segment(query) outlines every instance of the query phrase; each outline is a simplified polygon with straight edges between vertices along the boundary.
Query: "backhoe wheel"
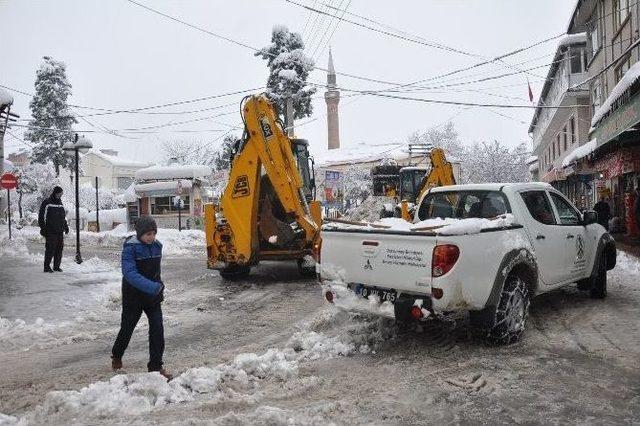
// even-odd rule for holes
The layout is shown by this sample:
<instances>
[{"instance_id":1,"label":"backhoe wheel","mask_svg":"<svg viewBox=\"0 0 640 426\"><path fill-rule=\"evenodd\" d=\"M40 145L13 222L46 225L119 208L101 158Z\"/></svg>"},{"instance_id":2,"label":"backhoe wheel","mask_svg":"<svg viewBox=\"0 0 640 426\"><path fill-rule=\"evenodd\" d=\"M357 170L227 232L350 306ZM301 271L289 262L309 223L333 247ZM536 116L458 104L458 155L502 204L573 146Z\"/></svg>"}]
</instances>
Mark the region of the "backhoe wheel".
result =
<instances>
[{"instance_id":1,"label":"backhoe wheel","mask_svg":"<svg viewBox=\"0 0 640 426\"><path fill-rule=\"evenodd\" d=\"M250 271L250 266L242 265L243 266L237 265L229 265L228 267L219 271L221 277L226 280L233 281L245 278L249 275Z\"/></svg>"},{"instance_id":2,"label":"backhoe wheel","mask_svg":"<svg viewBox=\"0 0 640 426\"><path fill-rule=\"evenodd\" d=\"M591 278L590 297L596 299L604 299L607 294L607 272L606 257L603 252L597 260L596 267Z\"/></svg>"},{"instance_id":3,"label":"backhoe wheel","mask_svg":"<svg viewBox=\"0 0 640 426\"><path fill-rule=\"evenodd\" d=\"M303 258L297 260L297 264L299 273L302 277L308 278L317 276L316 275L315 262L308 262Z\"/></svg>"},{"instance_id":4,"label":"backhoe wheel","mask_svg":"<svg viewBox=\"0 0 640 426\"><path fill-rule=\"evenodd\" d=\"M496 311L495 324L488 330L487 339L490 343L501 344L508 344L516 342L522 336L528 316L530 301L530 294L529 289L525 280L517 274L509 275L504 285Z\"/></svg>"}]
</instances>

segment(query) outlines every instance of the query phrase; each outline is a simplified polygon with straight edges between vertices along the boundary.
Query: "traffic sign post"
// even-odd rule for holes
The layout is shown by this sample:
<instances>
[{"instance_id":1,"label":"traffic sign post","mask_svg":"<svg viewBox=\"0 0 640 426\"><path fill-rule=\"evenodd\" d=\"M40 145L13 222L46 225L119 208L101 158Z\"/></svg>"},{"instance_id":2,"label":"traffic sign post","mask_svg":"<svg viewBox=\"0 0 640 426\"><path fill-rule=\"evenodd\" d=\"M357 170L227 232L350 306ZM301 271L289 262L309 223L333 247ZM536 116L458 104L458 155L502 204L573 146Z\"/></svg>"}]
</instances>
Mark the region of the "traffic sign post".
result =
<instances>
[{"instance_id":1,"label":"traffic sign post","mask_svg":"<svg viewBox=\"0 0 640 426\"><path fill-rule=\"evenodd\" d=\"M16 176L10 173L4 173L0 178L0 187L7 190L7 201L8 205L7 212L8 225L9 239L12 239L11 232L11 209L10 194L10 190L17 188L18 180Z\"/></svg>"}]
</instances>

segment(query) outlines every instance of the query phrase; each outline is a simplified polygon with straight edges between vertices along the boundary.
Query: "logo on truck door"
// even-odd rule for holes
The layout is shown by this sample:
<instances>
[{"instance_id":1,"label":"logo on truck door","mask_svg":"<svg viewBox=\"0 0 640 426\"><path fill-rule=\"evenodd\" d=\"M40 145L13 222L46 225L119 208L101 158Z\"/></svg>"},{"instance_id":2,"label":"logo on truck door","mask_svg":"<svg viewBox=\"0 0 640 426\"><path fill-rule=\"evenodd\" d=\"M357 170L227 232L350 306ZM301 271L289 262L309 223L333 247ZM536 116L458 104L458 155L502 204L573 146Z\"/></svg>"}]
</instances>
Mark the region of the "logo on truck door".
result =
<instances>
[{"instance_id":1,"label":"logo on truck door","mask_svg":"<svg viewBox=\"0 0 640 426\"><path fill-rule=\"evenodd\" d=\"M236 178L233 189L232 196L234 198L244 197L249 195L250 193L248 178L246 175L241 175Z\"/></svg>"},{"instance_id":2,"label":"logo on truck door","mask_svg":"<svg viewBox=\"0 0 640 426\"><path fill-rule=\"evenodd\" d=\"M584 255L584 241L582 235L578 235L576 239L576 250L577 260L583 259Z\"/></svg>"}]
</instances>

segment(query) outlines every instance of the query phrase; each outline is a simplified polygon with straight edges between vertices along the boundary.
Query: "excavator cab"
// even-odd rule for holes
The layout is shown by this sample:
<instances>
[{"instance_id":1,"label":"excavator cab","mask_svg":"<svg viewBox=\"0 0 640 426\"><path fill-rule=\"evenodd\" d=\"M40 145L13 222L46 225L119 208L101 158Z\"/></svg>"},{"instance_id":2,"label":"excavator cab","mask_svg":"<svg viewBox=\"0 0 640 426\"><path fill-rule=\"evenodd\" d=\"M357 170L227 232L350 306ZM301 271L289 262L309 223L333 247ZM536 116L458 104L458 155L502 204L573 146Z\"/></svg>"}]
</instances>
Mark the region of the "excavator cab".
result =
<instances>
[{"instance_id":1,"label":"excavator cab","mask_svg":"<svg viewBox=\"0 0 640 426\"><path fill-rule=\"evenodd\" d=\"M423 167L404 167L399 171L400 187L400 200L406 200L407 202L415 204L422 188L424 179L427 173L427 169Z\"/></svg>"},{"instance_id":2,"label":"excavator cab","mask_svg":"<svg viewBox=\"0 0 640 426\"><path fill-rule=\"evenodd\" d=\"M315 199L316 192L314 163L312 157L310 157L308 149L309 142L304 139L292 139L291 141L293 154L296 159L298 170L302 179L302 188L305 198L308 203Z\"/></svg>"}]
</instances>

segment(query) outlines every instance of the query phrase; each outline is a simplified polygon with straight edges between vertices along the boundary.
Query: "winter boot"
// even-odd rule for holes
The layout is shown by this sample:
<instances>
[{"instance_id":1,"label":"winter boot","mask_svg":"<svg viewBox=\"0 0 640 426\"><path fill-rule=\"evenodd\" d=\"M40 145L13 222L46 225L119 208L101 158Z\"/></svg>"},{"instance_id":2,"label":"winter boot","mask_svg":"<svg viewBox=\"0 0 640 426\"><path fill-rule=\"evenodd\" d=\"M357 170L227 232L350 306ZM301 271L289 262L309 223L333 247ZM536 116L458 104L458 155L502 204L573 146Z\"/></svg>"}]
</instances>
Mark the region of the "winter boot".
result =
<instances>
[{"instance_id":1,"label":"winter boot","mask_svg":"<svg viewBox=\"0 0 640 426\"><path fill-rule=\"evenodd\" d=\"M59 272L63 272L63 270L59 267L55 268L53 268L53 271Z\"/></svg>"},{"instance_id":2,"label":"winter boot","mask_svg":"<svg viewBox=\"0 0 640 426\"><path fill-rule=\"evenodd\" d=\"M54 271L49 267L44 267L44 268L43 272L48 273L53 273Z\"/></svg>"},{"instance_id":3,"label":"winter boot","mask_svg":"<svg viewBox=\"0 0 640 426\"><path fill-rule=\"evenodd\" d=\"M162 368L157 372L159 373L168 380L166 381L168 382L172 380L174 376L164 368Z\"/></svg>"},{"instance_id":4,"label":"winter boot","mask_svg":"<svg viewBox=\"0 0 640 426\"><path fill-rule=\"evenodd\" d=\"M123 368L122 358L117 358L112 356L112 369L114 370L118 370Z\"/></svg>"}]
</instances>

